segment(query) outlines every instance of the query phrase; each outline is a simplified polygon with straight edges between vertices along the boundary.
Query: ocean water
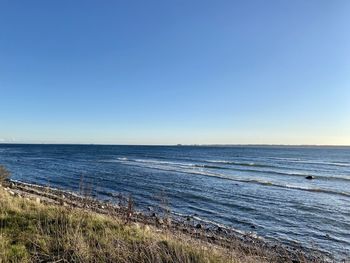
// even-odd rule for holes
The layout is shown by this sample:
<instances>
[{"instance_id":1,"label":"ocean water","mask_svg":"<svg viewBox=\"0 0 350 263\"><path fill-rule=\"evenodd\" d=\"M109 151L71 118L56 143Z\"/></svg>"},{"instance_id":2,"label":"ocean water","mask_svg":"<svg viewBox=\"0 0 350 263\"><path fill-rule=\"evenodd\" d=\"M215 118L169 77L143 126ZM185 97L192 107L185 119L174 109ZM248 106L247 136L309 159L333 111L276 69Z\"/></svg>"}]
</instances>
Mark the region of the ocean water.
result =
<instances>
[{"instance_id":1,"label":"ocean water","mask_svg":"<svg viewBox=\"0 0 350 263\"><path fill-rule=\"evenodd\" d=\"M300 244L305 247L318 249L341 258L350 257L350 147L269 147L237 146L233 147L147 146L106 146L84 145L12 145L0 144L0 164L6 165L13 175L13 179L25 182L47 185L77 192L82 178L94 186L97 198L110 199L113 194L132 194L138 209L159 206L158 195L165 195L168 200L170 209L175 213L196 216L204 220L226 225L242 231L253 232L267 240L277 240L287 244ZM314 180L304 179L309 175L315 176Z\"/></svg>"}]
</instances>

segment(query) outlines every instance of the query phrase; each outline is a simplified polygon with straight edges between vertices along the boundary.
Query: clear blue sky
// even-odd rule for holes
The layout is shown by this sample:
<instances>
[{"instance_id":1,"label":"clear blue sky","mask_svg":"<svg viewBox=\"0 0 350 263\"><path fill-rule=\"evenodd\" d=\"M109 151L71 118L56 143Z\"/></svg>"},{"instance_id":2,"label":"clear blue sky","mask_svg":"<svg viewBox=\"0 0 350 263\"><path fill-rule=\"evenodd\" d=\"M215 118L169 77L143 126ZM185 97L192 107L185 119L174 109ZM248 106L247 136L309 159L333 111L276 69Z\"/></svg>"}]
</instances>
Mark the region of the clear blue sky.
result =
<instances>
[{"instance_id":1,"label":"clear blue sky","mask_svg":"<svg viewBox=\"0 0 350 263\"><path fill-rule=\"evenodd\" d=\"M163 144L217 143L326 144L350 144L350 0L274 0L208 1L204 0L114 1L21 1L3 0L0 4L0 141L64 143Z\"/></svg>"}]
</instances>

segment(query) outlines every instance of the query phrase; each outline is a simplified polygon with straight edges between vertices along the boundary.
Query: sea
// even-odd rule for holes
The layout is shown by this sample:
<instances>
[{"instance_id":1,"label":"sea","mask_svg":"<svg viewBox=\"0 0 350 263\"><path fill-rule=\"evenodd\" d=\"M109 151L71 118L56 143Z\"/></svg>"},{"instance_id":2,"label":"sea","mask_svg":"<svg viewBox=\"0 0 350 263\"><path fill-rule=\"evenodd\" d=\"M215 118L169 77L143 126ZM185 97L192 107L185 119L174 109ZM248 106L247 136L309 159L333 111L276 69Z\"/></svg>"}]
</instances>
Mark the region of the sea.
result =
<instances>
[{"instance_id":1,"label":"sea","mask_svg":"<svg viewBox=\"0 0 350 263\"><path fill-rule=\"evenodd\" d=\"M318 250L340 259L350 259L350 147L292 146L131 146L105 145L60 145L0 144L0 164L5 165L12 174L12 179L24 182L45 185L75 192L81 191L81 181L86 182L92 187L95 198L113 201L117 195L131 195L138 209L145 212L161 205L160 199L165 199L169 210L176 215L191 215L203 221L222 225L248 233L253 233L266 240ZM305 179L312 175L312 180Z\"/></svg>"}]
</instances>

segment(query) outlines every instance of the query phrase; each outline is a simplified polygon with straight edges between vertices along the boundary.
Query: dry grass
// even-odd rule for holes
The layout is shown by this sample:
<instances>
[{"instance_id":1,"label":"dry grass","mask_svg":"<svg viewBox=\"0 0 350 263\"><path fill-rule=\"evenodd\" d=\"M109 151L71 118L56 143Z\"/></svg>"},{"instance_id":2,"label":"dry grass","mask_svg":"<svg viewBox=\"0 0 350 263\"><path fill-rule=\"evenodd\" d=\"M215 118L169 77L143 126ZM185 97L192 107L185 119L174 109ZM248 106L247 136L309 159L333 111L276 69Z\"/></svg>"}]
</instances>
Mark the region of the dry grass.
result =
<instances>
[{"instance_id":1,"label":"dry grass","mask_svg":"<svg viewBox=\"0 0 350 263\"><path fill-rule=\"evenodd\" d=\"M11 174L10 173L3 165L0 165L0 183L2 183L8 180L9 179Z\"/></svg>"},{"instance_id":2,"label":"dry grass","mask_svg":"<svg viewBox=\"0 0 350 263\"><path fill-rule=\"evenodd\" d=\"M324 262L319 258L305 258L303 253L296 252L293 256L286 250L279 248L266 247L262 244L256 243L247 243L237 239L211 243L207 239L185 234L170 228L161 228L132 222L128 216L122 220L114 214L106 215L99 214L94 212L77 208L39 203L30 199L12 195L10 189L6 190L0 186L0 263L7 262L141 262L167 262L172 263L179 262L231 262L235 263L286 262ZM133 204L130 197L126 211L132 215Z\"/></svg>"},{"instance_id":3,"label":"dry grass","mask_svg":"<svg viewBox=\"0 0 350 263\"><path fill-rule=\"evenodd\" d=\"M127 224L117 219L76 209L41 204L31 200L11 196L0 187L0 262L238 262L231 257L230 252L189 239L181 239L168 233L158 233L155 229L134 224Z\"/></svg>"}]
</instances>

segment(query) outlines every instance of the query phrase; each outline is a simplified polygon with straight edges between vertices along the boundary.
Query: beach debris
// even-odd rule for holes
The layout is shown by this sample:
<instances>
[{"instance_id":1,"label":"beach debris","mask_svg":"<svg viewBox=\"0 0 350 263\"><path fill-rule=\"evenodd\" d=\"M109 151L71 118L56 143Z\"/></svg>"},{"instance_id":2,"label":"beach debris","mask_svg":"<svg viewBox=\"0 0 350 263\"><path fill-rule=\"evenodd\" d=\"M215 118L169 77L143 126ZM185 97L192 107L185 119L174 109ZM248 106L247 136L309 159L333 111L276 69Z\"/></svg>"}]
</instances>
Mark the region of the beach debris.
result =
<instances>
[{"instance_id":1,"label":"beach debris","mask_svg":"<svg viewBox=\"0 0 350 263\"><path fill-rule=\"evenodd\" d=\"M315 179L315 177L311 175L309 175L304 178L310 180Z\"/></svg>"},{"instance_id":2,"label":"beach debris","mask_svg":"<svg viewBox=\"0 0 350 263\"><path fill-rule=\"evenodd\" d=\"M38 204L42 203L41 202L40 198L38 197L36 197L35 202Z\"/></svg>"},{"instance_id":3,"label":"beach debris","mask_svg":"<svg viewBox=\"0 0 350 263\"><path fill-rule=\"evenodd\" d=\"M9 190L8 189L8 193L13 196L15 196L15 193L13 191Z\"/></svg>"}]
</instances>

